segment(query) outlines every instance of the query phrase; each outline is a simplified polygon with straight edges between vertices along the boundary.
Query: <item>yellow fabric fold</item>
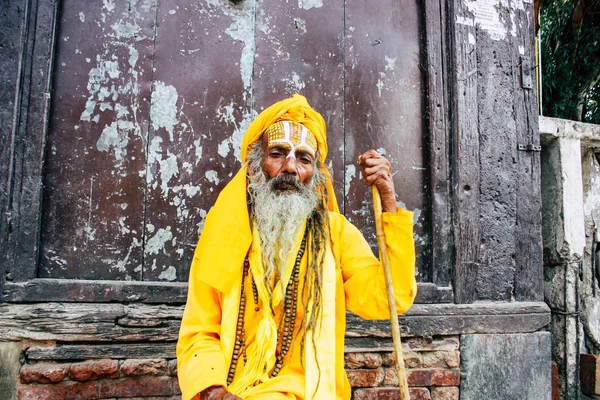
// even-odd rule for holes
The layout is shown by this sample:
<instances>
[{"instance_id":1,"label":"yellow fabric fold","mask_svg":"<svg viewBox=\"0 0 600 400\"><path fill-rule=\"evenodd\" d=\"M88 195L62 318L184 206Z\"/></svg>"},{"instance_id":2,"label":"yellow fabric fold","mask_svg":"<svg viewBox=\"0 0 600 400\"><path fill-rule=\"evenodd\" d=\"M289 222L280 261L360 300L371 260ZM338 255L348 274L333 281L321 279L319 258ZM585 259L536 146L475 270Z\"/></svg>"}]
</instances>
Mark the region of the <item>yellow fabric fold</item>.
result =
<instances>
[{"instance_id":1,"label":"yellow fabric fold","mask_svg":"<svg viewBox=\"0 0 600 400\"><path fill-rule=\"evenodd\" d=\"M335 294L333 300L326 300L335 305L335 327L330 331L324 318L322 332L334 345L323 344L334 357L326 366L319 360L321 371L321 384L326 385L324 367L335 370L335 397L314 397L320 399L350 400L351 389L344 370L344 338L346 310L352 311L364 318L375 319L387 319L389 314L382 267L372 253L368 244L357 229L340 214L332 211L329 215L333 260L326 256L324 275L333 269L335 276L335 288L326 292ZM225 385L226 377L235 340L235 328L239 306L239 297L243 264L243 258L237 268L233 285L223 292L205 283L197 270L191 270L188 300L183 317L177 349L179 383L182 390L182 400L188 400L207 387L213 385ZM400 209L397 213L383 213L384 229L394 284L398 312L403 313L410 307L416 294L414 242L412 235L412 213ZM316 365L301 361L304 356L300 350L298 341L294 341L283 368L278 376L247 390L241 398L252 399L273 393L288 393L300 399L307 399L311 389L307 387L319 373ZM249 324L245 325L247 338L253 338L257 325L253 307L246 308ZM224 250L211 260L211 265L220 266ZM243 373L242 362L238 362L238 372ZM323 346L318 341L318 350ZM303 313L303 306L297 312Z\"/></svg>"}]
</instances>

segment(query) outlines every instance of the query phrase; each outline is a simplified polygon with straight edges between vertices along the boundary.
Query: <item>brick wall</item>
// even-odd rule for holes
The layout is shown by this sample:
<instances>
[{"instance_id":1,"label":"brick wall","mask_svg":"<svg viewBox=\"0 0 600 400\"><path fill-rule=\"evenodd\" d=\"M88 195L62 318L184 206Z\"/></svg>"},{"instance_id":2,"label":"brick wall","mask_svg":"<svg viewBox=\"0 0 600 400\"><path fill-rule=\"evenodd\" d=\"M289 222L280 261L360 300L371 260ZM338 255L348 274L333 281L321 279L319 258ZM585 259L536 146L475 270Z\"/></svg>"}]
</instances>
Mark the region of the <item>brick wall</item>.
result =
<instances>
[{"instance_id":1,"label":"brick wall","mask_svg":"<svg viewBox=\"0 0 600 400\"><path fill-rule=\"evenodd\" d=\"M69 363L58 363L42 362L24 364L20 370L20 383L17 389L17 399L24 400L67 399L73 400L88 399L180 399L180 392L177 380L176 359L129 359L121 360L103 359ZM404 339L403 344L408 383L412 400L459 400L460 372L459 368L460 360L459 341L458 336L432 339L416 338ZM386 351L353 352L346 353L345 365L353 391L353 400L366 400L377 399L390 400L399 398L393 352Z\"/></svg>"},{"instance_id":2,"label":"brick wall","mask_svg":"<svg viewBox=\"0 0 600 400\"><path fill-rule=\"evenodd\" d=\"M403 348L406 371L411 400L459 400L460 370L459 337L447 337L434 339L413 338L403 339ZM394 365L395 359L393 352L347 353L345 357L345 365L353 391L353 400L390 400L399 398L398 379Z\"/></svg>"},{"instance_id":3,"label":"brick wall","mask_svg":"<svg viewBox=\"0 0 600 400\"><path fill-rule=\"evenodd\" d=\"M21 383L17 389L17 399L26 400L67 399L71 400L137 398L152 399L156 398L165 399L180 399L180 391L177 381L176 360L155 359L149 360L138 359L116 360L105 359L71 363L46 363L26 364L21 367L20 374Z\"/></svg>"}]
</instances>

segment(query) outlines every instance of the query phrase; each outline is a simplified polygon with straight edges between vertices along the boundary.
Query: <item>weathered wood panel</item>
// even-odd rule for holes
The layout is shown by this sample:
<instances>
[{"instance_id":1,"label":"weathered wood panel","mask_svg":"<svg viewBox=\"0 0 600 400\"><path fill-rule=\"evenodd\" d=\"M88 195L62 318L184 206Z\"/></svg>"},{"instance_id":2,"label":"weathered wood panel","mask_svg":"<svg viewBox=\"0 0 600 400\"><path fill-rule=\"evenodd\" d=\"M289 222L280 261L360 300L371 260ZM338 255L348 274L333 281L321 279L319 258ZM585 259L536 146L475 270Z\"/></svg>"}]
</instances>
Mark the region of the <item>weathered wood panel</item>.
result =
<instances>
[{"instance_id":1,"label":"weathered wood panel","mask_svg":"<svg viewBox=\"0 0 600 400\"><path fill-rule=\"evenodd\" d=\"M514 288L516 215L517 157L515 116L513 112L513 75L518 72L518 66L513 64L511 45L509 40L501 40L490 31L482 28L476 31L477 46L476 50L478 78L478 120L480 155L480 202L479 206L481 239L480 244L480 265L476 282L477 297L481 299L502 300L510 300ZM497 12L507 20L509 12L507 8L499 7Z\"/></svg>"},{"instance_id":2,"label":"weathered wood panel","mask_svg":"<svg viewBox=\"0 0 600 400\"><path fill-rule=\"evenodd\" d=\"M11 340L55 341L60 346L76 346L64 349L66 355L77 351L86 351L85 356L95 353L99 358L104 355L100 347L86 347L90 345L106 346L106 342L121 342L124 354L128 351L125 343L146 342L158 343L153 348L160 348L166 342L176 342L184 307L165 306L108 304L71 304L48 303L44 304L0 304L0 340ZM472 333L502 333L533 332L544 328L550 321L550 311L546 303L536 302L517 303L480 303L472 305L416 305L400 318L403 336L416 336L450 335ZM383 346L392 341L389 321L365 321L348 312L346 337L350 346L363 346L366 342L363 338L369 338L375 347L379 342ZM62 350L56 350L57 358ZM378 341L373 338L385 339Z\"/></svg>"},{"instance_id":3,"label":"weathered wood panel","mask_svg":"<svg viewBox=\"0 0 600 400\"><path fill-rule=\"evenodd\" d=\"M429 175L431 182L431 260L431 280L438 285L448 285L451 280L453 265L453 243L450 176L451 146L448 118L447 79L446 62L447 58L446 39L446 16L440 0L427 0L423 2L424 8L424 27L426 42L425 46L427 73L425 78L427 83L427 108L425 113L429 140L428 156L429 160Z\"/></svg>"},{"instance_id":4,"label":"weathered wood panel","mask_svg":"<svg viewBox=\"0 0 600 400\"><path fill-rule=\"evenodd\" d=\"M139 302L149 304L185 304L187 297L187 282L159 282L84 280L45 279L35 279L26 282L12 283L7 283L4 294L0 299L6 302ZM415 303L447 303L452 302L453 292L451 287L439 287L432 283L418 283L418 291Z\"/></svg>"},{"instance_id":5,"label":"weathered wood panel","mask_svg":"<svg viewBox=\"0 0 600 400\"><path fill-rule=\"evenodd\" d=\"M29 305L0 305L0 340L17 340L24 339L75 342L97 341L101 342L138 341L176 341L183 312L183 306L162 306L107 304L44 303Z\"/></svg>"},{"instance_id":6,"label":"weathered wood panel","mask_svg":"<svg viewBox=\"0 0 600 400\"><path fill-rule=\"evenodd\" d=\"M245 129L255 115L251 112L252 88L252 64L254 57L254 23L255 1L245 1L236 5L232 2L201 1L197 2L160 1L157 15L158 21L154 65L152 101L148 145L148 161L145 240L143 280L187 281L191 259L207 212L212 206L219 192L240 167L239 150Z\"/></svg>"},{"instance_id":7,"label":"weathered wood panel","mask_svg":"<svg viewBox=\"0 0 600 400\"><path fill-rule=\"evenodd\" d=\"M306 97L311 106L322 114L327 125L328 153L328 164L333 172L334 186L340 210L344 211L343 191L344 179L344 55L343 42L344 20L344 2L338 1L323 2L323 6L318 6L293 2L282 2L278 0L263 0L257 2L256 23L256 53L254 69L254 108L259 112L269 105L294 93L301 93Z\"/></svg>"},{"instance_id":8,"label":"weathered wood panel","mask_svg":"<svg viewBox=\"0 0 600 400\"><path fill-rule=\"evenodd\" d=\"M53 69L57 5L55 0L29 1L26 15L27 23L24 50L25 56L22 60L23 75L21 81L20 98L14 154L14 166L12 187L11 232L9 248L10 268L7 276L8 280L19 281L30 279L35 276L39 252L39 235L43 163L49 114L51 79Z\"/></svg>"},{"instance_id":9,"label":"weathered wood panel","mask_svg":"<svg viewBox=\"0 0 600 400\"><path fill-rule=\"evenodd\" d=\"M453 181L454 205L455 269L454 273L455 301L459 303L469 303L474 301L479 263L479 250L481 237L479 215L480 184L479 139L478 125L477 60L474 17L467 4L460 1L450 2L449 15L453 16L450 42L452 66L449 78L453 85L451 90L453 117Z\"/></svg>"},{"instance_id":10,"label":"weathered wood panel","mask_svg":"<svg viewBox=\"0 0 600 400\"><path fill-rule=\"evenodd\" d=\"M9 260L8 255L8 241L10 218L10 194L12 190L13 158L16 137L15 133L17 129L15 122L19 120L20 90L20 83L23 72L21 63L25 46L25 32L27 28L26 12L27 0L15 1L1 0L0 5L0 24L3 28L3 34L0 38L0 89L0 143L4 143L0 148L0 299L3 292L3 287Z\"/></svg>"},{"instance_id":11,"label":"weathered wood panel","mask_svg":"<svg viewBox=\"0 0 600 400\"><path fill-rule=\"evenodd\" d=\"M163 358L172 359L176 358L176 342L169 342L165 343L147 343L107 344L59 345L54 347L31 346L24 352L28 360L84 360L108 358L115 359L158 359Z\"/></svg>"},{"instance_id":12,"label":"weathered wood panel","mask_svg":"<svg viewBox=\"0 0 600 400\"><path fill-rule=\"evenodd\" d=\"M514 297L520 301L543 300L543 272L541 223L541 170L540 153L519 151L517 155L516 219L515 280ZM517 36L511 36L512 52L512 65L519 67L513 74L514 100L514 115L516 123L516 144L541 146L538 131L538 113L535 88L536 82L535 52L533 25L533 5L523 2L524 10L512 10ZM531 88L525 87L523 78L531 80Z\"/></svg>"},{"instance_id":13,"label":"weathered wood panel","mask_svg":"<svg viewBox=\"0 0 600 400\"><path fill-rule=\"evenodd\" d=\"M430 281L430 243L429 182L427 169L424 127L422 120L424 98L422 94L425 87L421 62L422 42L420 38L422 8L419 1L380 1L375 8L372 2L364 1L346 2L345 77L346 81L345 150L345 205L348 218L361 229L371 243L375 243L374 226L370 189L365 186L356 165L358 155L370 148L384 149L392 164L395 187L402 205L415 212L415 238L417 253L418 281Z\"/></svg>"},{"instance_id":14,"label":"weathered wood panel","mask_svg":"<svg viewBox=\"0 0 600 400\"><path fill-rule=\"evenodd\" d=\"M187 296L187 283L179 282L113 281L95 280L34 279L26 282L14 283L8 283L1 301L18 302L132 302L178 304L185 304Z\"/></svg>"},{"instance_id":15,"label":"weathered wood panel","mask_svg":"<svg viewBox=\"0 0 600 400\"><path fill-rule=\"evenodd\" d=\"M154 35L155 0L139 4L125 2L107 3L67 0L61 2L56 65L47 156L45 165L42 254L38 277L139 280L142 276L142 256L144 213L144 192L146 168L146 136L148 128Z\"/></svg>"},{"instance_id":16,"label":"weathered wood panel","mask_svg":"<svg viewBox=\"0 0 600 400\"><path fill-rule=\"evenodd\" d=\"M493 333L521 333L537 331L547 326L550 321L550 310L545 303L525 302L521 303L484 303L469 305L415 305L404 315L400 317L402 336L424 336L460 334ZM391 332L389 321L366 321L348 312L348 325L346 336L353 339L348 341L349 345L358 345L368 343L357 338L387 338L383 345L391 344Z\"/></svg>"}]
</instances>

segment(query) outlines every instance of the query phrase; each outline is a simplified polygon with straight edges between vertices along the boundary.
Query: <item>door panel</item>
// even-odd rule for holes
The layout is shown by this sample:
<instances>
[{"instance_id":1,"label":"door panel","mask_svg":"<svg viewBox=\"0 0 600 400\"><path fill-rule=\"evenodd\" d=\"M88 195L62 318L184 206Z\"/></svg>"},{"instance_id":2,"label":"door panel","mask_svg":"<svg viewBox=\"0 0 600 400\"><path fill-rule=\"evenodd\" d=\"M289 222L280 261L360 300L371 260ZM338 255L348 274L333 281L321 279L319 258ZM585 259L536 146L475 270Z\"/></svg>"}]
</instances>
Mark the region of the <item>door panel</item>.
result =
<instances>
[{"instance_id":1,"label":"door panel","mask_svg":"<svg viewBox=\"0 0 600 400\"><path fill-rule=\"evenodd\" d=\"M251 120L251 69L242 73L243 63L252 61L254 49L253 41L254 9L252 2L243 2L240 7L223 7L212 1L183 2L174 0L160 1L156 38L151 117L149 133L146 215L144 280L187 281L190 263L206 215L220 191L239 168L239 145L247 122ZM245 35L249 38L245 41L238 40Z\"/></svg>"},{"instance_id":2,"label":"door panel","mask_svg":"<svg viewBox=\"0 0 600 400\"><path fill-rule=\"evenodd\" d=\"M61 5L45 175L41 261L37 276L51 278L165 281L187 281L192 255L206 216L218 194L240 166L239 147L247 125L265 107L298 91L324 116L328 127L329 159L339 206L375 245L370 190L364 186L356 164L357 155L370 148L385 149L395 171L394 180L402 204L415 212L419 281L430 281L430 213L425 128L423 124L424 74L422 70L421 3L386 0L375 5L364 0L318 2L263 0L237 2L213 0L191 1L91 2L64 0Z\"/></svg>"},{"instance_id":3,"label":"door panel","mask_svg":"<svg viewBox=\"0 0 600 400\"><path fill-rule=\"evenodd\" d=\"M372 207L371 192L363 183L361 174L356 165L357 156L369 148L383 149L390 160L394 174L394 182L400 205L415 212L415 237L420 279L427 279L428 250L430 241L428 233L430 229L427 199L427 167L424 156L423 95L421 63L420 24L420 11L417 1L380 1L375 8L372 2L355 0L346 2L346 45L345 70L346 74L345 169L346 178L345 187L346 216L360 228L371 243L376 243Z\"/></svg>"},{"instance_id":4,"label":"door panel","mask_svg":"<svg viewBox=\"0 0 600 400\"><path fill-rule=\"evenodd\" d=\"M55 76L45 169L41 259L38 277L131 280L141 280L146 162L146 137L150 110L155 4L151 0L133 8L126 2L88 2L65 0L61 4L56 51Z\"/></svg>"}]
</instances>

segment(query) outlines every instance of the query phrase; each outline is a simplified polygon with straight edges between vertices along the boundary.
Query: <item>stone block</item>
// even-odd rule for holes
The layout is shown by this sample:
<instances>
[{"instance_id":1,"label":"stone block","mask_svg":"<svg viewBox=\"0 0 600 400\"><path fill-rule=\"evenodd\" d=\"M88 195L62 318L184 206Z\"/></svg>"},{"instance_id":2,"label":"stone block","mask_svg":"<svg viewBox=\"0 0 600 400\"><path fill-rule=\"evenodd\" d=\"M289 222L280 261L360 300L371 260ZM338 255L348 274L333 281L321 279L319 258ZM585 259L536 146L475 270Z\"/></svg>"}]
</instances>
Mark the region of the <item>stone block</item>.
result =
<instances>
[{"instance_id":1,"label":"stone block","mask_svg":"<svg viewBox=\"0 0 600 400\"><path fill-rule=\"evenodd\" d=\"M379 353L347 353L345 356L345 368L351 369L368 368L373 369L381 367L383 362L383 356Z\"/></svg>"},{"instance_id":2,"label":"stone block","mask_svg":"<svg viewBox=\"0 0 600 400\"><path fill-rule=\"evenodd\" d=\"M460 351L432 351L430 352L422 352L422 368L458 368L460 363Z\"/></svg>"},{"instance_id":3,"label":"stone block","mask_svg":"<svg viewBox=\"0 0 600 400\"><path fill-rule=\"evenodd\" d=\"M55 400L59 399L64 400L89 400L98 399L98 391L97 382L81 382L66 381L54 384L41 384L23 385L19 387L17 392L18 400Z\"/></svg>"},{"instance_id":4,"label":"stone block","mask_svg":"<svg viewBox=\"0 0 600 400\"><path fill-rule=\"evenodd\" d=\"M398 386L398 376L395 367L392 367L388 368L384 368L384 376L383 385L386 386Z\"/></svg>"},{"instance_id":5,"label":"stone block","mask_svg":"<svg viewBox=\"0 0 600 400\"><path fill-rule=\"evenodd\" d=\"M460 345L459 338L451 336L453 337L445 337L430 339L421 337L409 338L407 340L403 340L403 348L404 352L411 351L449 351L458 350Z\"/></svg>"},{"instance_id":6,"label":"stone block","mask_svg":"<svg viewBox=\"0 0 600 400\"><path fill-rule=\"evenodd\" d=\"M400 396L399 387L382 387L378 388L358 389L354 391L353 398L355 400L399 400ZM429 390L426 388L409 388L410 400L432 400Z\"/></svg>"},{"instance_id":7,"label":"stone block","mask_svg":"<svg viewBox=\"0 0 600 400\"><path fill-rule=\"evenodd\" d=\"M432 400L459 400L459 387L432 387L430 390Z\"/></svg>"},{"instance_id":8,"label":"stone block","mask_svg":"<svg viewBox=\"0 0 600 400\"><path fill-rule=\"evenodd\" d=\"M551 335L547 332L537 332L525 334L503 334L463 335L460 342L461 356L461 373L460 394L461 400L502 399L525 399L550 400L552 384L551 375Z\"/></svg>"},{"instance_id":9,"label":"stone block","mask_svg":"<svg viewBox=\"0 0 600 400\"><path fill-rule=\"evenodd\" d=\"M405 366L405 368L420 368L422 365L422 358L420 352L412 351L403 351L403 355ZM396 357L394 352L390 352L388 353L384 353L382 359L382 365L388 367L395 367Z\"/></svg>"},{"instance_id":10,"label":"stone block","mask_svg":"<svg viewBox=\"0 0 600 400\"><path fill-rule=\"evenodd\" d=\"M167 365L166 360L162 359L126 359L120 366L120 370L121 376L140 376L145 375L158 376L167 374Z\"/></svg>"},{"instance_id":11,"label":"stone block","mask_svg":"<svg viewBox=\"0 0 600 400\"><path fill-rule=\"evenodd\" d=\"M371 387L380 385L383 382L385 373L381 367L377 369L360 369L348 370L347 373L350 384L353 387Z\"/></svg>"},{"instance_id":12,"label":"stone block","mask_svg":"<svg viewBox=\"0 0 600 400\"><path fill-rule=\"evenodd\" d=\"M412 369L407 371L408 386L426 387L435 386L458 386L460 383L460 370L456 369L452 370L440 369Z\"/></svg>"},{"instance_id":13,"label":"stone block","mask_svg":"<svg viewBox=\"0 0 600 400\"><path fill-rule=\"evenodd\" d=\"M78 381L87 381L96 380L104 378L119 378L118 363L116 360L104 359L106 360L94 360L71 364L70 372L71 378Z\"/></svg>"},{"instance_id":14,"label":"stone block","mask_svg":"<svg viewBox=\"0 0 600 400\"><path fill-rule=\"evenodd\" d=\"M7 400L12 400L16 399L16 388L19 381L19 371L21 367L20 361L21 349L18 343L14 342L0 342L0 399Z\"/></svg>"},{"instance_id":15,"label":"stone block","mask_svg":"<svg viewBox=\"0 0 600 400\"><path fill-rule=\"evenodd\" d=\"M181 395L181 389L179 385L179 383L177 379L173 379L172 384L172 393L176 395Z\"/></svg>"},{"instance_id":16,"label":"stone block","mask_svg":"<svg viewBox=\"0 0 600 400\"><path fill-rule=\"evenodd\" d=\"M171 376L177 376L177 360L175 359L173 359L168 361L168 375Z\"/></svg>"},{"instance_id":17,"label":"stone block","mask_svg":"<svg viewBox=\"0 0 600 400\"><path fill-rule=\"evenodd\" d=\"M102 380L98 381L98 391L101 398L118 398L158 396L172 396L173 382L174 378L165 376L155 377L149 377L136 377L106 380Z\"/></svg>"},{"instance_id":18,"label":"stone block","mask_svg":"<svg viewBox=\"0 0 600 400\"><path fill-rule=\"evenodd\" d=\"M69 371L69 364L49 364L42 363L38 364L29 364L23 365L20 371L21 383L31 383L35 382L40 383L58 383L65 379Z\"/></svg>"},{"instance_id":19,"label":"stone block","mask_svg":"<svg viewBox=\"0 0 600 400\"><path fill-rule=\"evenodd\" d=\"M589 395L600 395L600 355L592 354L580 354L580 380L582 393Z\"/></svg>"}]
</instances>

